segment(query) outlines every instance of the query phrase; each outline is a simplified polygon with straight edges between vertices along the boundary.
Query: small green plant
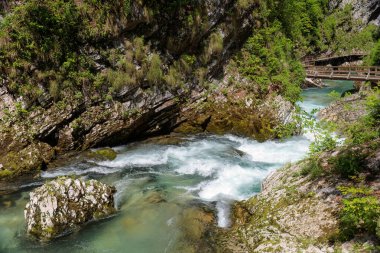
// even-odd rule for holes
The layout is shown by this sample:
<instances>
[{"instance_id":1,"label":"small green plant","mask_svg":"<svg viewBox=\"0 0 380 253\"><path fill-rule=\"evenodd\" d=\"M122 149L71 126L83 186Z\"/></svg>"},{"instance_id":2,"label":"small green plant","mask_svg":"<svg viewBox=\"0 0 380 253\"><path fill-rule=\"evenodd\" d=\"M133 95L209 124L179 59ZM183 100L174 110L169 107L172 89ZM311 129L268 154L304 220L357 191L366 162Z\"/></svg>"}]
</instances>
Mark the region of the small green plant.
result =
<instances>
[{"instance_id":1,"label":"small green plant","mask_svg":"<svg viewBox=\"0 0 380 253\"><path fill-rule=\"evenodd\" d=\"M220 54L223 50L223 38L221 34L222 33L217 32L210 34L210 39L207 46L206 46L204 54L204 62L208 62L211 58L212 56Z\"/></svg>"},{"instance_id":2,"label":"small green plant","mask_svg":"<svg viewBox=\"0 0 380 253\"><path fill-rule=\"evenodd\" d=\"M168 73L164 76L164 79L168 87L172 89L175 89L179 87L183 86L182 76L175 66L171 66L169 69Z\"/></svg>"},{"instance_id":3,"label":"small green plant","mask_svg":"<svg viewBox=\"0 0 380 253\"><path fill-rule=\"evenodd\" d=\"M322 167L321 162L318 156L316 155L312 155L314 156L310 156L307 161L303 166L303 167L301 171L301 175L305 176L310 175L311 178L314 179L320 177L322 174L323 176L324 171Z\"/></svg>"},{"instance_id":4,"label":"small green plant","mask_svg":"<svg viewBox=\"0 0 380 253\"><path fill-rule=\"evenodd\" d=\"M16 102L15 105L16 112L17 116L22 117L26 116L28 113L28 112L23 106L21 102Z\"/></svg>"},{"instance_id":5,"label":"small green plant","mask_svg":"<svg viewBox=\"0 0 380 253\"><path fill-rule=\"evenodd\" d=\"M337 145L337 143L336 138L335 138L330 134L324 134L315 139L315 141L310 144L309 149L310 153L315 154L324 151L328 151L334 149Z\"/></svg>"},{"instance_id":6,"label":"small green plant","mask_svg":"<svg viewBox=\"0 0 380 253\"><path fill-rule=\"evenodd\" d=\"M60 97L60 87L59 83L55 80L51 80L53 81L50 81L49 88L49 93L52 97L55 100L53 101L58 101Z\"/></svg>"},{"instance_id":7,"label":"small green plant","mask_svg":"<svg viewBox=\"0 0 380 253\"><path fill-rule=\"evenodd\" d=\"M4 169L0 170L0 178L4 177L8 177L12 175L13 174L12 171L11 171L7 169Z\"/></svg>"},{"instance_id":8,"label":"small green plant","mask_svg":"<svg viewBox=\"0 0 380 253\"><path fill-rule=\"evenodd\" d=\"M358 187L352 187L340 186L336 188L343 194L343 195L352 197L367 196L368 196L373 193L373 192L374 191L369 188L363 187L356 188Z\"/></svg>"},{"instance_id":9,"label":"small green plant","mask_svg":"<svg viewBox=\"0 0 380 253\"><path fill-rule=\"evenodd\" d=\"M162 63L159 55L157 54L153 54L151 59L149 69L146 77L149 83L153 85L157 85L158 84L162 81L163 77L163 73L161 67L162 67Z\"/></svg>"},{"instance_id":10,"label":"small green plant","mask_svg":"<svg viewBox=\"0 0 380 253\"><path fill-rule=\"evenodd\" d=\"M335 90L331 91L328 95L330 97L334 99L334 100L338 100L341 96L341 94Z\"/></svg>"}]
</instances>

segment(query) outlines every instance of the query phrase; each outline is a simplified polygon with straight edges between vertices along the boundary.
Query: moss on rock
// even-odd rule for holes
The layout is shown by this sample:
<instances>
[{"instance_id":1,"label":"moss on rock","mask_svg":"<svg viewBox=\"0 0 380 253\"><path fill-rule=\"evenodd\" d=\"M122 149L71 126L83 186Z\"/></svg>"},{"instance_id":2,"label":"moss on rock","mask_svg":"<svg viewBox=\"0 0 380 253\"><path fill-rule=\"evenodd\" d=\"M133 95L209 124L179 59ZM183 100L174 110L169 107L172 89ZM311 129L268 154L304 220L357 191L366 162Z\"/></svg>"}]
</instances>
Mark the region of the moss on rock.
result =
<instances>
[{"instance_id":1,"label":"moss on rock","mask_svg":"<svg viewBox=\"0 0 380 253\"><path fill-rule=\"evenodd\" d=\"M44 143L34 143L21 150L18 152L13 151L9 152L4 156L0 158L0 180L10 178L16 177L22 175L34 175L40 172L40 170L45 168L47 162L53 158L55 153L53 149L48 145Z\"/></svg>"},{"instance_id":2,"label":"moss on rock","mask_svg":"<svg viewBox=\"0 0 380 253\"><path fill-rule=\"evenodd\" d=\"M103 149L94 150L96 151L91 151L87 153L87 156L93 159L100 160L114 160L117 156L117 152L115 151L111 148L101 148Z\"/></svg>"},{"instance_id":3,"label":"moss on rock","mask_svg":"<svg viewBox=\"0 0 380 253\"><path fill-rule=\"evenodd\" d=\"M116 191L114 187L110 187L95 180L84 181L80 179L75 179L67 177L62 177L55 180L51 181L36 189L30 193L30 200L27 205L24 212L27 226L27 232L32 235L43 241L50 240L73 231L81 225L89 221L104 218L115 212L113 195Z\"/></svg>"}]
</instances>

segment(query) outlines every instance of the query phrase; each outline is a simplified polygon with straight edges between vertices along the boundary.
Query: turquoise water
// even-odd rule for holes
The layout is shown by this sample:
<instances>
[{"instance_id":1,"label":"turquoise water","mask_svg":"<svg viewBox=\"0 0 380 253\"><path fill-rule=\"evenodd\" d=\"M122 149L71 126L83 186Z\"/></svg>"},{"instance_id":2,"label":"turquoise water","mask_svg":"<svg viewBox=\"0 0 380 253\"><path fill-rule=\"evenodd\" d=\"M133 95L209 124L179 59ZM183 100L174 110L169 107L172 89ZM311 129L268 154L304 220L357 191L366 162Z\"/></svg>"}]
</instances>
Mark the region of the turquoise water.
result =
<instances>
[{"instance_id":1,"label":"turquoise water","mask_svg":"<svg viewBox=\"0 0 380 253\"><path fill-rule=\"evenodd\" d=\"M323 82L329 86L322 88L312 88L304 90L302 94L303 102L298 103L306 112L310 113L314 109L321 109L337 99L329 94L334 91L341 94L346 91L353 89L353 81L334 81L326 80Z\"/></svg>"},{"instance_id":2,"label":"turquoise water","mask_svg":"<svg viewBox=\"0 0 380 253\"><path fill-rule=\"evenodd\" d=\"M0 196L0 252L131 252L213 252L211 240L207 235L204 223L224 227L229 226L229 208L232 201L246 199L258 193L262 181L270 172L279 168L286 163L301 160L307 152L310 139L306 136L297 136L281 142L273 141L259 143L251 139L231 136L196 135L158 138L114 148L118 155L114 161L97 162L84 158L78 158L73 162L52 171L45 172L38 184L61 175L75 175L87 178L94 178L117 187L116 202L119 211L116 215L100 222L87 224L82 230L49 243L42 244L26 236L23 212L29 193L35 186L26 186L18 192L8 195ZM329 87L321 89L310 89L303 92L304 100L300 105L307 110L324 107L334 99L325 95L334 90L340 92L352 88L352 82L331 82Z\"/></svg>"}]
</instances>

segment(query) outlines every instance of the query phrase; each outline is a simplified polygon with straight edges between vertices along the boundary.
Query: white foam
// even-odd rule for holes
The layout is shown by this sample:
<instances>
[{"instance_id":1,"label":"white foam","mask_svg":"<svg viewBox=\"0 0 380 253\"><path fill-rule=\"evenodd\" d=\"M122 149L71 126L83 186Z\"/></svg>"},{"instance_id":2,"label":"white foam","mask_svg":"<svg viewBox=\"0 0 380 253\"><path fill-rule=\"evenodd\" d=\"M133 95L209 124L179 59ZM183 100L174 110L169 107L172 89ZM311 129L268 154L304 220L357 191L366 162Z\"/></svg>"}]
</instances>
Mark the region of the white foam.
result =
<instances>
[{"instance_id":1,"label":"white foam","mask_svg":"<svg viewBox=\"0 0 380 253\"><path fill-rule=\"evenodd\" d=\"M293 162L302 159L306 153L308 149L310 142L307 138L301 137L294 137L290 139L282 142L276 141L269 141L262 143L253 143L247 142L241 145L238 149L250 155L253 161L269 163L282 164L289 162Z\"/></svg>"},{"instance_id":2,"label":"white foam","mask_svg":"<svg viewBox=\"0 0 380 253\"><path fill-rule=\"evenodd\" d=\"M70 167L66 167L59 169L51 171L45 171L40 175L44 178L53 178L61 176L72 175L83 175L91 173L101 174L105 175L106 174L111 174L116 172L120 170L119 169L99 166L90 167L85 169L78 168L77 166L68 166Z\"/></svg>"},{"instance_id":3,"label":"white foam","mask_svg":"<svg viewBox=\"0 0 380 253\"><path fill-rule=\"evenodd\" d=\"M218 224L219 227L225 228L230 226L230 218L229 220L230 213L231 201L227 199L228 200L222 200L217 202L216 206L217 210Z\"/></svg>"},{"instance_id":4,"label":"white foam","mask_svg":"<svg viewBox=\"0 0 380 253\"><path fill-rule=\"evenodd\" d=\"M259 184L266 176L271 170L266 170L245 168L235 165L235 166L220 168L214 180L211 180L205 183L201 188L199 195L202 199L210 201L217 201L223 199L243 200L255 193L250 191L246 189L250 189L255 183Z\"/></svg>"}]
</instances>

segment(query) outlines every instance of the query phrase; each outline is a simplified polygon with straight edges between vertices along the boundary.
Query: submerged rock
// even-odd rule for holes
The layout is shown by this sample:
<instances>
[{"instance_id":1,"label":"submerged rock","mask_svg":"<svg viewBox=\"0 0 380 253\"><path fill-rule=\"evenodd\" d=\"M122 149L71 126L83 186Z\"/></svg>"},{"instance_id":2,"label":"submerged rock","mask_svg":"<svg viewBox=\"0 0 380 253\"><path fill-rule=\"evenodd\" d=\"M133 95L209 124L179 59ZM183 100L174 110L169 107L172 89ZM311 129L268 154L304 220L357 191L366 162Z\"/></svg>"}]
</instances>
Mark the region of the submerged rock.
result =
<instances>
[{"instance_id":1,"label":"submerged rock","mask_svg":"<svg viewBox=\"0 0 380 253\"><path fill-rule=\"evenodd\" d=\"M29 202L26 206L24 213L27 226L27 232L42 240L49 240L71 232L82 224L89 221L104 218L115 212L113 195L117 191L113 188L95 180L86 181L79 179L74 179L66 177L62 177L47 183L31 192Z\"/></svg>"}]
</instances>

